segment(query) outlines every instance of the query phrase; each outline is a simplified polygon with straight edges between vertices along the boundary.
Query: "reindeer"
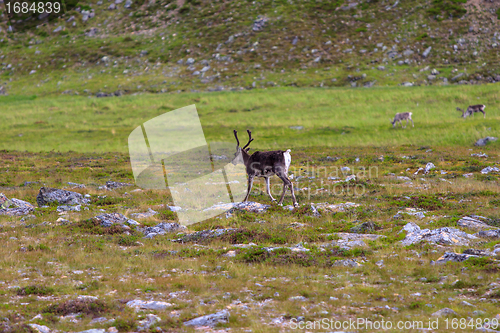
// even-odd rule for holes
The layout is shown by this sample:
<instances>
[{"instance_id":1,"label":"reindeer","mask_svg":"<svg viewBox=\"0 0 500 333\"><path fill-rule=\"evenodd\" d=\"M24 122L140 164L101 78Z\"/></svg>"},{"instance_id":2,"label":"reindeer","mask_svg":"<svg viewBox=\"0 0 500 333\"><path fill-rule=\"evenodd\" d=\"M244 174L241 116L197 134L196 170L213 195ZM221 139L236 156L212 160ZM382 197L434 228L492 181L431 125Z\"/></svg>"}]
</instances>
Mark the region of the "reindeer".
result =
<instances>
[{"instance_id":1,"label":"reindeer","mask_svg":"<svg viewBox=\"0 0 500 333\"><path fill-rule=\"evenodd\" d=\"M412 113L410 112L407 112L403 113L397 113L395 116L393 121L391 121L392 126L393 124L393 129L396 125L396 122L399 122L403 128L402 120L406 120L407 121L406 125L408 125L408 121L411 121L412 123L412 127L414 127L414 124L412 118L411 119ZM406 126L404 127L405 129L406 127Z\"/></svg>"},{"instance_id":2,"label":"reindeer","mask_svg":"<svg viewBox=\"0 0 500 333\"><path fill-rule=\"evenodd\" d=\"M468 107L466 111L458 107L456 108L458 112L459 111L462 112L462 118L466 118L472 115L473 117L474 115L474 113L479 112L483 113L483 118L485 118L485 114L484 110L486 106L484 105L472 105Z\"/></svg>"},{"instance_id":3,"label":"reindeer","mask_svg":"<svg viewBox=\"0 0 500 333\"><path fill-rule=\"evenodd\" d=\"M287 175L291 160L290 150L284 151L283 150L262 152L256 151L251 155L247 152L251 149L246 147L254 140L251 135L251 131L247 130L249 140L243 148L240 148L240 145L236 130L233 131L237 142L237 149L232 164L236 165L241 163L245 165L248 178L248 187L246 196L242 202L246 202L249 196L253 185L254 177L261 177L265 178L266 186L266 192L274 203L276 201L271 194L269 177L276 175L283 181L283 191L278 204L282 205L286 190L288 186L291 192L294 206L299 207L294 194L293 185Z\"/></svg>"}]
</instances>

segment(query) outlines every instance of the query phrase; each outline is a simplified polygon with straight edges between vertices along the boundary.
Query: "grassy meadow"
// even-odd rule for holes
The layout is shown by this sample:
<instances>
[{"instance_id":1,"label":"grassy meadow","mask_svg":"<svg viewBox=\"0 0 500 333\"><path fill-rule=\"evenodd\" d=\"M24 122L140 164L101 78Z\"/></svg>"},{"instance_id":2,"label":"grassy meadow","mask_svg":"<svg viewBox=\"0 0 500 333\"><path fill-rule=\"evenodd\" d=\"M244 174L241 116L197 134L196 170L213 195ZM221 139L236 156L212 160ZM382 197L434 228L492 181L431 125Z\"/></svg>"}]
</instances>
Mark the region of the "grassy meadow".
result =
<instances>
[{"instance_id":1,"label":"grassy meadow","mask_svg":"<svg viewBox=\"0 0 500 333\"><path fill-rule=\"evenodd\" d=\"M93 98L74 96L46 97L5 96L0 98L1 132L0 149L34 151L127 152L127 137L133 129L146 121L164 113L187 105L196 104L207 141L233 141L232 130L237 129L241 132L248 128L252 130L255 140L252 146L258 149L275 149L322 146L328 147L406 145L471 146L477 139L487 136L494 136L500 128L500 116L498 112L500 93L496 84L471 86L394 87L363 89L318 89L278 88L233 92L165 94L147 94L121 97ZM415 128L392 128L390 121L397 112L412 112ZM473 118L463 119L455 108L481 103L486 105L486 119L476 113ZM291 129L299 125L304 129Z\"/></svg>"},{"instance_id":2,"label":"grassy meadow","mask_svg":"<svg viewBox=\"0 0 500 333\"><path fill-rule=\"evenodd\" d=\"M431 265L446 252L462 253L470 249L492 251L500 246L498 238L472 240L469 245L418 244L402 246L403 228L409 221L429 230L448 226L471 234L475 231L456 224L463 216L482 215L491 228L500 227L499 172L481 173L482 169L499 165L498 141L483 147L474 147L472 142L485 136L498 136L500 116L497 112L499 93L495 85L472 86L351 89L297 89L279 88L234 92L154 94L104 98L69 96L35 98L23 96L0 97L0 193L35 204L41 186L62 188L90 196L90 205L80 211L59 212L56 204L38 208L26 217L0 215L0 332L38 332L35 325L42 325L54 332L78 332L95 328L107 333L137 332L151 313L159 318L141 332L294 332L297 323L330 319L341 322L363 318L374 320L423 322L426 328L430 319L439 318L439 332L473 332L487 321L498 317L500 256L482 256L462 262ZM137 220L142 227L177 221L177 216L165 206L174 204L168 192L140 189L133 185L112 190L101 188L107 180L134 183L126 146L128 134L137 126L158 115L195 103L208 141L233 141L232 129L239 129L241 142L246 128L253 130L252 150L292 148L291 174L300 208L289 210L272 204L261 179L256 181L249 200L272 205L264 214L238 211L189 226L187 230L159 235L147 240L135 226L127 229L101 227L91 218L104 213L120 213L133 219L132 214L155 210L158 214ZM183 325L187 320L226 309L230 314L228 322L197 329ZM363 223L373 226L361 232L382 237L345 248L339 245L346 233L354 234ZM486 119L478 115L462 120L455 108L478 103L486 104ZM415 127L393 129L389 121L396 112L413 112ZM356 202L355 208L334 211L318 208L320 216L314 216L310 204ZM136 311L126 305L131 300L168 302L164 310L143 309ZM229 229L228 233L217 237L175 241L199 230ZM448 317L435 317L432 313L447 307L456 313ZM436 166L428 174L414 173L431 161ZM278 177L271 180L274 197L282 189ZM467 319L469 325L451 329L452 320ZM358 177L348 183L340 181L352 173ZM339 331L328 328L307 330L312 332ZM292 250L299 243L307 249L303 252ZM354 332L374 332L362 326ZM417 327L404 332L422 332ZM291 204L289 193L283 204ZM386 332L403 332L393 327ZM77 188L67 182L86 185ZM338 172L348 166L349 172Z\"/></svg>"}]
</instances>

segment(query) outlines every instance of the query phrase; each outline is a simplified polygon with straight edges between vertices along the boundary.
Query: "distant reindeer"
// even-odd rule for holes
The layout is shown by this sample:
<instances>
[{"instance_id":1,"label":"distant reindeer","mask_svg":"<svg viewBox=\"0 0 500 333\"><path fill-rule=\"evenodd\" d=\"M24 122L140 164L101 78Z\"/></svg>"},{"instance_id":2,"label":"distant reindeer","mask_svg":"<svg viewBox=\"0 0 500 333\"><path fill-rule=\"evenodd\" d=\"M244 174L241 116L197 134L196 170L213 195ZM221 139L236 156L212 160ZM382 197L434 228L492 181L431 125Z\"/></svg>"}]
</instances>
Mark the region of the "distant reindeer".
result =
<instances>
[{"instance_id":1,"label":"distant reindeer","mask_svg":"<svg viewBox=\"0 0 500 333\"><path fill-rule=\"evenodd\" d=\"M406 126L403 127L402 121L405 120L407 121L406 124L407 125L408 125L408 121L410 121L412 122L412 127L414 127L414 124L412 118L411 119L412 113L410 112L406 112L404 113L397 113L395 116L393 121L391 121L392 126L393 124L393 129L396 125L396 122L399 122L403 128L406 128Z\"/></svg>"},{"instance_id":2,"label":"distant reindeer","mask_svg":"<svg viewBox=\"0 0 500 333\"><path fill-rule=\"evenodd\" d=\"M240 148L240 145L236 130L233 131L237 142L237 150L235 154L235 157L232 162L235 165L241 163L245 165L248 178L248 187L246 196L243 202L247 201L251 191L253 184L254 177L261 177L265 178L266 184L266 191L272 201L276 201L271 194L269 177L276 175L283 181L283 191L278 204L282 205L287 187L290 188L294 206L298 206L294 193L293 185L287 175L291 160L290 150L285 151L277 150L279 151L255 152L251 155L247 154L250 148L247 148L252 141L254 140L251 135L251 131L247 130L249 140L243 148Z\"/></svg>"},{"instance_id":3,"label":"distant reindeer","mask_svg":"<svg viewBox=\"0 0 500 333\"><path fill-rule=\"evenodd\" d=\"M474 113L479 112L483 113L483 118L485 118L485 114L484 110L486 106L484 105L472 105L468 107L466 111L458 107L456 108L458 112L459 111L462 112L462 118L466 118L472 115L473 117Z\"/></svg>"}]
</instances>

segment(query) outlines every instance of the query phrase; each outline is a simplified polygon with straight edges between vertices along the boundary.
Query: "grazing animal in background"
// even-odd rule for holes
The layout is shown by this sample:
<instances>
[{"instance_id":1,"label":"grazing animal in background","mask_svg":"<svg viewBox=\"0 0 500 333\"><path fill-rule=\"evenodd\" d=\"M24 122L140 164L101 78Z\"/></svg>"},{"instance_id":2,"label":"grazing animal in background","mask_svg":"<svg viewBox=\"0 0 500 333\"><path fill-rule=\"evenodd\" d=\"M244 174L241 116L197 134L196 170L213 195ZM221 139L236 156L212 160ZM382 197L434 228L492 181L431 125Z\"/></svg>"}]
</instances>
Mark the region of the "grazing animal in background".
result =
<instances>
[{"instance_id":1,"label":"grazing animal in background","mask_svg":"<svg viewBox=\"0 0 500 333\"><path fill-rule=\"evenodd\" d=\"M393 124L393 129L396 125L396 122L399 122L403 128L406 128L406 126L403 127L402 121L405 120L407 121L406 124L407 125L408 125L408 121L410 121L412 122L412 127L414 127L414 124L412 118L411 119L412 113L410 112L405 112L403 113L397 113L395 116L393 121L391 121L392 126Z\"/></svg>"},{"instance_id":2,"label":"grazing animal in background","mask_svg":"<svg viewBox=\"0 0 500 333\"><path fill-rule=\"evenodd\" d=\"M486 106L484 105L472 105L468 107L466 111L458 107L456 108L458 112L459 111L462 112L462 118L466 118L472 115L473 117L474 113L479 112L483 113L483 118L485 118L485 114L484 110Z\"/></svg>"},{"instance_id":3,"label":"grazing animal in background","mask_svg":"<svg viewBox=\"0 0 500 333\"><path fill-rule=\"evenodd\" d=\"M252 155L248 154L249 148L247 148L252 141L254 140L251 135L251 130L246 130L249 136L249 140L243 148L240 148L240 145L236 130L233 131L237 142L237 150L235 154L235 157L232 162L235 165L241 163L245 165L248 178L248 187L246 196L243 202L247 201L251 191L255 177L264 177L266 184L266 192L274 203L276 201L271 194L270 189L270 182L269 177L276 175L283 181L283 191L278 204L282 205L287 187L290 188L294 206L299 207L294 194L293 184L287 176L291 160L290 150L284 151L269 151L263 152L255 151Z\"/></svg>"}]
</instances>

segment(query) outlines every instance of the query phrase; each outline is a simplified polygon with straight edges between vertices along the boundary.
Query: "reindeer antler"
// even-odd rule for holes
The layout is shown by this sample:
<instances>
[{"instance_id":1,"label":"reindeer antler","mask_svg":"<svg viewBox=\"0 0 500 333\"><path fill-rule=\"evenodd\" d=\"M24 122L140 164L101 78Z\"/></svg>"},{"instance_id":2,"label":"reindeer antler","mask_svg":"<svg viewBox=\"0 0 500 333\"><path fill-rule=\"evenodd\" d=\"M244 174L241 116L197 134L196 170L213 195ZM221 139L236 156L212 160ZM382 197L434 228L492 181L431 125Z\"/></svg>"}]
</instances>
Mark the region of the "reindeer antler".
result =
<instances>
[{"instance_id":1,"label":"reindeer antler","mask_svg":"<svg viewBox=\"0 0 500 333\"><path fill-rule=\"evenodd\" d=\"M239 140L237 136L237 130L233 130L233 132L237 142L237 147L239 147L240 143L239 144Z\"/></svg>"},{"instance_id":2,"label":"reindeer antler","mask_svg":"<svg viewBox=\"0 0 500 333\"><path fill-rule=\"evenodd\" d=\"M249 136L249 140L247 144L241 149L243 149L247 148L252 141L254 140L251 136L251 131L247 129L247 132Z\"/></svg>"}]
</instances>

